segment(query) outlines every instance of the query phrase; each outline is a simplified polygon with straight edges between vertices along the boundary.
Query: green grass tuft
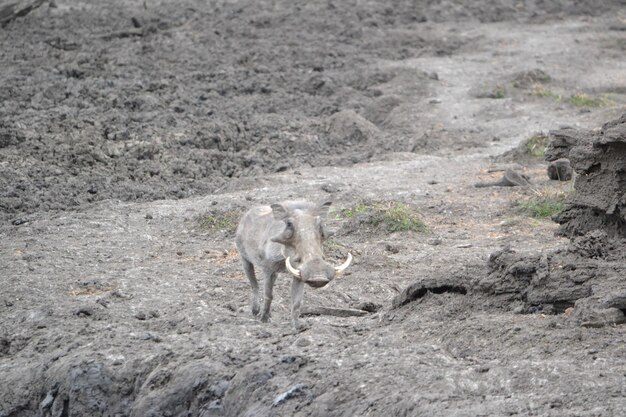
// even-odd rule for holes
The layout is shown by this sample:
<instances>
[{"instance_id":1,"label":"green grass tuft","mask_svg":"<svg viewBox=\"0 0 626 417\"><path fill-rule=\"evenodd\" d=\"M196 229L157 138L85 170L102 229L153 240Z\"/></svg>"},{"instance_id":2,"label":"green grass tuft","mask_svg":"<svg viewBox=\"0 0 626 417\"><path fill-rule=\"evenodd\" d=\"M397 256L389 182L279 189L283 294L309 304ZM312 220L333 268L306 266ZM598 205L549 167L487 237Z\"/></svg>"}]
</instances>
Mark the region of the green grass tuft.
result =
<instances>
[{"instance_id":1,"label":"green grass tuft","mask_svg":"<svg viewBox=\"0 0 626 417\"><path fill-rule=\"evenodd\" d=\"M545 149L550 139L549 135L542 133L536 133L526 140L526 148L529 154L534 157L543 157L545 154Z\"/></svg>"},{"instance_id":2,"label":"green grass tuft","mask_svg":"<svg viewBox=\"0 0 626 417\"><path fill-rule=\"evenodd\" d=\"M396 232L407 231L424 232L427 228L417 210L404 203L396 201L368 202L360 201L352 207L341 210L338 214L338 218L351 219L355 219L364 224L368 224L377 227L381 226L387 231L391 233Z\"/></svg>"},{"instance_id":3,"label":"green grass tuft","mask_svg":"<svg viewBox=\"0 0 626 417\"><path fill-rule=\"evenodd\" d=\"M204 229L220 230L231 231L235 231L241 213L233 211L228 211L221 213L210 213L200 216L199 221L200 227Z\"/></svg>"},{"instance_id":4,"label":"green grass tuft","mask_svg":"<svg viewBox=\"0 0 626 417\"><path fill-rule=\"evenodd\" d=\"M568 192L548 190L542 190L532 197L526 200L516 202L516 208L519 213L535 218L548 218L561 211L565 208L565 202L569 193Z\"/></svg>"},{"instance_id":5,"label":"green grass tuft","mask_svg":"<svg viewBox=\"0 0 626 417\"><path fill-rule=\"evenodd\" d=\"M502 85L497 85L490 94L489 97L495 99L501 99L506 97L506 90L504 86Z\"/></svg>"},{"instance_id":6,"label":"green grass tuft","mask_svg":"<svg viewBox=\"0 0 626 417\"><path fill-rule=\"evenodd\" d=\"M354 218L356 214L357 215L364 212L368 209L368 206L363 202L361 201L356 203L353 207L347 208L340 211L339 217L350 219Z\"/></svg>"},{"instance_id":7,"label":"green grass tuft","mask_svg":"<svg viewBox=\"0 0 626 417\"><path fill-rule=\"evenodd\" d=\"M609 100L604 97L599 97L593 96L583 93L578 93L569 97L568 102L572 105L578 107L598 107L605 106L609 104Z\"/></svg>"},{"instance_id":8,"label":"green grass tuft","mask_svg":"<svg viewBox=\"0 0 626 417\"><path fill-rule=\"evenodd\" d=\"M418 212L407 205L399 202L393 202L382 208L382 220L388 231L392 232L403 231L413 231L418 232L425 231L426 227L425 223L421 219Z\"/></svg>"},{"instance_id":9,"label":"green grass tuft","mask_svg":"<svg viewBox=\"0 0 626 417\"><path fill-rule=\"evenodd\" d=\"M532 94L538 97L547 98L549 98L555 101L561 101L562 97L558 94L542 85L543 84L535 84L532 90Z\"/></svg>"}]
</instances>

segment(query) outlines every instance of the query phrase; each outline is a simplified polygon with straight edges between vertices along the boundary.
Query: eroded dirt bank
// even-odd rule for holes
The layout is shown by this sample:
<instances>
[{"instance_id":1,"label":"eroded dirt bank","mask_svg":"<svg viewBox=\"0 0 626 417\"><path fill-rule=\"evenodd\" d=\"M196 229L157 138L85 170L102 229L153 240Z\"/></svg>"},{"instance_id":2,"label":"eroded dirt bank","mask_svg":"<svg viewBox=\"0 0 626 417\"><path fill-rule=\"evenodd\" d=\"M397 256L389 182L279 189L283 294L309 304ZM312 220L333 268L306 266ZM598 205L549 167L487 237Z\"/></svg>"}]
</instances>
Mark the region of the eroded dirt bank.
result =
<instances>
[{"instance_id":1,"label":"eroded dirt bank","mask_svg":"<svg viewBox=\"0 0 626 417\"><path fill-rule=\"evenodd\" d=\"M626 74L623 2L454 2L393 2L392 7L373 2L157 2L57 2L58 9L41 8L0 31L0 278L0 416L177 416L532 415L622 415L626 409L626 326L615 319L623 316L623 184L621 171ZM360 317L306 316L310 329L295 335L289 325L289 281L282 276L275 289L272 324L261 324L249 314L247 285L233 247L232 223L245 208L291 198L334 201L328 226L337 233L324 249L329 259L344 259L349 251L356 259L346 275L320 291L306 290L305 306L367 310ZM553 148L570 157L577 173L576 186L548 180L542 158L495 158L537 132L555 131ZM392 232L354 213L361 201L401 202L419 211L428 231ZM572 206L562 218L567 237L555 237L558 224L521 215L511 207L545 188L572 195ZM474 187L475 183L496 181L509 166L529 177L533 187ZM601 210L596 223L575 219Z\"/></svg>"}]
</instances>

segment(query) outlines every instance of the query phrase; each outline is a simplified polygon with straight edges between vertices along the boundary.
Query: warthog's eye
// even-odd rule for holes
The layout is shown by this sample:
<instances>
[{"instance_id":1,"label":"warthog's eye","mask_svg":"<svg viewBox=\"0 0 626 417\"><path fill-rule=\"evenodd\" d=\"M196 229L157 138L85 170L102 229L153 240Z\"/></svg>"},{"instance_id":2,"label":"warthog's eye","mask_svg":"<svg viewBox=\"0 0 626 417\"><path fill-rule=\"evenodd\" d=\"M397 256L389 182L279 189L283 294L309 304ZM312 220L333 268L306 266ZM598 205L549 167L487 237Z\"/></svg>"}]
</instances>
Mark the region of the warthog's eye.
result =
<instances>
[{"instance_id":1,"label":"warthog's eye","mask_svg":"<svg viewBox=\"0 0 626 417\"><path fill-rule=\"evenodd\" d=\"M326 231L322 222L321 218L318 217L316 221L319 233L322 238L323 239L327 238Z\"/></svg>"},{"instance_id":2,"label":"warthog's eye","mask_svg":"<svg viewBox=\"0 0 626 417\"><path fill-rule=\"evenodd\" d=\"M294 227L293 223L289 220L285 220L285 227L280 234L270 239L272 240L272 241L280 243L286 244L293 238L294 232Z\"/></svg>"},{"instance_id":3,"label":"warthog's eye","mask_svg":"<svg viewBox=\"0 0 626 417\"><path fill-rule=\"evenodd\" d=\"M287 220L285 223L286 225L285 229L283 233L283 239L290 239L293 237L294 231L294 226L291 220Z\"/></svg>"}]
</instances>

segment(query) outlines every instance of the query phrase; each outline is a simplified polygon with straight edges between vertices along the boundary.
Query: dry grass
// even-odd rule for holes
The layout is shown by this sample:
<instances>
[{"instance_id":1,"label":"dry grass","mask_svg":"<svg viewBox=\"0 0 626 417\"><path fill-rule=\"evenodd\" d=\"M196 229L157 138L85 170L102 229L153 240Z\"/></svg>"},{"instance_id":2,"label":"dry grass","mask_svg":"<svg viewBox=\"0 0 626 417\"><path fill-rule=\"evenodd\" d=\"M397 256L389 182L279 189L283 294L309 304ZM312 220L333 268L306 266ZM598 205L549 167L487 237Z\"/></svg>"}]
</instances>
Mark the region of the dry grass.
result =
<instances>
[{"instance_id":1,"label":"dry grass","mask_svg":"<svg viewBox=\"0 0 626 417\"><path fill-rule=\"evenodd\" d=\"M573 189L570 185L569 189L564 190L545 187L539 190L534 190L534 194L528 198L516 201L515 208L518 213L538 219L551 217L565 208L566 201L572 192Z\"/></svg>"},{"instance_id":2,"label":"dry grass","mask_svg":"<svg viewBox=\"0 0 626 417\"><path fill-rule=\"evenodd\" d=\"M79 288L71 288L68 292L70 296L90 296L97 295L111 291L115 288L113 287L104 287L97 285L90 284L88 285L82 286Z\"/></svg>"}]
</instances>

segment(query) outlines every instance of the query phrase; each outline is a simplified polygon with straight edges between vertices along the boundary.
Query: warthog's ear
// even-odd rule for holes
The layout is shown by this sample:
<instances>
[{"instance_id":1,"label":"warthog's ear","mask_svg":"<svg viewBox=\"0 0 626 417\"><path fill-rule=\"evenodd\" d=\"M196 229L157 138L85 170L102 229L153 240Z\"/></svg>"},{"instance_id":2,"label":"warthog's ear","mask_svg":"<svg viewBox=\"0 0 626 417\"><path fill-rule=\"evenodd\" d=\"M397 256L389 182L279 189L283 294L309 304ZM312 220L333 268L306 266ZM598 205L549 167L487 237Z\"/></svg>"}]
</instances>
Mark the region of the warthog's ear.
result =
<instances>
[{"instance_id":1,"label":"warthog's ear","mask_svg":"<svg viewBox=\"0 0 626 417\"><path fill-rule=\"evenodd\" d=\"M332 204L332 202L324 202L323 205L322 203L318 209L318 210L320 218L325 219L327 216L329 212L330 207Z\"/></svg>"},{"instance_id":2,"label":"warthog's ear","mask_svg":"<svg viewBox=\"0 0 626 417\"><path fill-rule=\"evenodd\" d=\"M289 215L285 207L281 204L272 204L271 207L273 215L276 220L285 220Z\"/></svg>"}]
</instances>

